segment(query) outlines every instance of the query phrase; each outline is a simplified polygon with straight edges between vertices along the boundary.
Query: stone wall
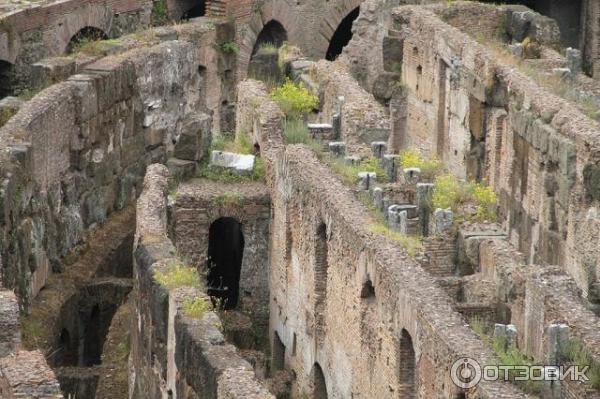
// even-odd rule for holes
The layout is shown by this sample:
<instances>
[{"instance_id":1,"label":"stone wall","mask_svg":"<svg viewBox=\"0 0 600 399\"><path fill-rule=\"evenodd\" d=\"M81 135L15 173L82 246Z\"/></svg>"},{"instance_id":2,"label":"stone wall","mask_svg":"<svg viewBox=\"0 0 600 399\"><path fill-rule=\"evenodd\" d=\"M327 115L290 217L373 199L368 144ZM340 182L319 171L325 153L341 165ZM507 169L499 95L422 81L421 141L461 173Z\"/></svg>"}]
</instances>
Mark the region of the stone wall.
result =
<instances>
[{"instance_id":1,"label":"stone wall","mask_svg":"<svg viewBox=\"0 0 600 399\"><path fill-rule=\"evenodd\" d=\"M200 290L189 288L168 289L155 281L154 274L158 271L163 271L176 257L175 247L168 237L167 197L168 185L168 170L163 165L150 165L144 181L144 189L137 206L137 221L134 254L135 300L136 316L132 322L131 384L133 388L132 398L171 397L175 398L270 399L274 398L256 379L250 363L242 359L234 346L226 342L219 327L220 321L216 313L207 310L199 319L187 317L182 309L183 302L187 299L206 295Z\"/></svg>"},{"instance_id":2,"label":"stone wall","mask_svg":"<svg viewBox=\"0 0 600 399\"><path fill-rule=\"evenodd\" d=\"M6 61L15 66L16 87L26 88L31 78L31 66L36 62L44 58L58 56L64 54L71 39L82 29L88 27L99 29L109 37L117 37L149 26L152 4L152 0L112 0L108 1L88 0L71 0L62 2L50 1L35 7L14 7L17 9L3 16L0 31L0 60Z\"/></svg>"},{"instance_id":3,"label":"stone wall","mask_svg":"<svg viewBox=\"0 0 600 399\"><path fill-rule=\"evenodd\" d=\"M482 364L493 361L491 353L465 324L461 316L451 308L449 298L423 269L395 243L369 232L369 227L374 221L354 196L310 150L302 146L281 146L281 115L274 103L270 101L263 85L253 81L244 81L238 87L238 129L245 131L251 126L252 136L258 141L266 165L273 210L272 225L270 287L270 334L275 346L279 338L285 348L273 352L282 355L286 367L294 371L299 392L313 396L318 370L322 369L329 397L375 396L388 397L413 390L418 397L454 397L459 394L448 373L451 364L462 354L475 358ZM468 397L526 397L510 384L482 383ZM372 284L374 295L361 296L365 284Z\"/></svg>"},{"instance_id":4,"label":"stone wall","mask_svg":"<svg viewBox=\"0 0 600 399\"><path fill-rule=\"evenodd\" d=\"M600 125L585 116L574 106L542 89L512 66L505 65L488 50L464 33L447 25L425 9L408 6L393 11L395 30L403 33L396 36L403 43L402 66L402 80L410 90L405 100L408 110L403 142L430 154L437 154L455 176L466 178L485 178L499 195L501 213L511 240L525 255L529 263L547 263L560 265L575 278L585 295L597 278L598 259L596 233L599 223L596 213L598 202L594 183L600 157L598 132Z\"/></svg>"},{"instance_id":5,"label":"stone wall","mask_svg":"<svg viewBox=\"0 0 600 399\"><path fill-rule=\"evenodd\" d=\"M2 283L6 288L15 288L24 309L43 286L50 272L61 272L61 259L72 247L85 239L87 230L103 223L113 211L121 209L137 197L146 165L155 162L165 162L174 156L193 167L202 156L210 140L211 118L207 105L220 101L221 89L216 51L214 47L218 29L207 29L205 23L182 25L180 40L174 40L104 58L88 66L85 72L74 76L41 92L24 106L0 131L3 149L0 167L2 174ZM218 83L209 88L205 80L208 76Z\"/></svg>"}]
</instances>

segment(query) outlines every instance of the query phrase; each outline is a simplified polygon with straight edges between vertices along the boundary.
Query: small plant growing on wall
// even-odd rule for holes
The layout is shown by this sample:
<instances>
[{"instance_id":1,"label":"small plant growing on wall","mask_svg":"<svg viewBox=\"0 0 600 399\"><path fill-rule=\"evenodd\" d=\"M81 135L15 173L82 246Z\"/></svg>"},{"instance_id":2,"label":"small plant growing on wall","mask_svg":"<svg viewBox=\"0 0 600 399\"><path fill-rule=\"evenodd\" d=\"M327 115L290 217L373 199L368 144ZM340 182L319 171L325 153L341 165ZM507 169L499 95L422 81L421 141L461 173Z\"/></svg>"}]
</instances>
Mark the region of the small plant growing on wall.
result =
<instances>
[{"instance_id":1,"label":"small plant growing on wall","mask_svg":"<svg viewBox=\"0 0 600 399\"><path fill-rule=\"evenodd\" d=\"M196 297L194 298L189 298L184 301L183 306L183 311L186 316L191 318L200 319L204 315L206 311L212 310L212 306L208 302L208 301L201 297Z\"/></svg>"},{"instance_id":2,"label":"small plant growing on wall","mask_svg":"<svg viewBox=\"0 0 600 399\"><path fill-rule=\"evenodd\" d=\"M174 260L168 264L167 270L163 271L158 270L154 275L154 279L160 284L165 286L170 289L181 287L194 287L198 288L200 285L198 274L195 268L187 266L180 260Z\"/></svg>"},{"instance_id":3,"label":"small plant growing on wall","mask_svg":"<svg viewBox=\"0 0 600 399\"><path fill-rule=\"evenodd\" d=\"M237 44L235 42L231 41L226 41L228 42L221 43L219 47L222 52L228 54L236 54L239 52L239 48Z\"/></svg>"},{"instance_id":4,"label":"small plant growing on wall","mask_svg":"<svg viewBox=\"0 0 600 399\"><path fill-rule=\"evenodd\" d=\"M157 26L164 25L168 20L168 9L165 0L154 1L151 16L151 21L153 26Z\"/></svg>"}]
</instances>

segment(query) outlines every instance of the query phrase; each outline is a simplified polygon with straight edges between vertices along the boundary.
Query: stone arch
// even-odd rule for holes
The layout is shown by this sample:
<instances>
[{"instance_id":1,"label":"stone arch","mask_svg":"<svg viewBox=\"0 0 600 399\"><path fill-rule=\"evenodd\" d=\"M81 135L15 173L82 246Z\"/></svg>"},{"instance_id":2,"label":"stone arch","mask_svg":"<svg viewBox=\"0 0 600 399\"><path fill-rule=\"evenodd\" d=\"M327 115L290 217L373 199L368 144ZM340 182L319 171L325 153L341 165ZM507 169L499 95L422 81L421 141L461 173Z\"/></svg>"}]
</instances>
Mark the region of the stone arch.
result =
<instances>
[{"instance_id":1,"label":"stone arch","mask_svg":"<svg viewBox=\"0 0 600 399\"><path fill-rule=\"evenodd\" d=\"M400 336L399 349L399 396L403 398L410 399L416 398L416 357L413 343L411 335L406 329L402 329Z\"/></svg>"},{"instance_id":2,"label":"stone arch","mask_svg":"<svg viewBox=\"0 0 600 399\"><path fill-rule=\"evenodd\" d=\"M325 15L319 27L318 35L316 35L315 48L315 52L322 58L326 57L332 39L336 31L344 19L359 7L364 0L344 0L336 2L332 2L329 10Z\"/></svg>"},{"instance_id":3,"label":"stone arch","mask_svg":"<svg viewBox=\"0 0 600 399\"><path fill-rule=\"evenodd\" d=\"M313 365L311 373L312 387L312 398L317 399L328 399L326 380L322 369L318 362Z\"/></svg>"},{"instance_id":4,"label":"stone arch","mask_svg":"<svg viewBox=\"0 0 600 399\"><path fill-rule=\"evenodd\" d=\"M99 28L92 26L85 26L75 33L71 38L67 44L65 49L66 53L71 53L80 45L86 41L104 40L109 38L105 31Z\"/></svg>"},{"instance_id":5,"label":"stone arch","mask_svg":"<svg viewBox=\"0 0 600 399\"><path fill-rule=\"evenodd\" d=\"M352 27L354 22L358 17L360 13L360 6L353 10L345 17L342 20L333 34L329 42L329 45L325 57L327 60L332 61L340 55L344 47L349 43L352 38Z\"/></svg>"},{"instance_id":6,"label":"stone arch","mask_svg":"<svg viewBox=\"0 0 600 399\"><path fill-rule=\"evenodd\" d=\"M315 328L315 333L317 342L322 342L325 331L325 316L327 293L328 265L328 252L327 229L325 223L320 223L316 230L314 250L315 263L314 274L314 293L315 297L314 302Z\"/></svg>"},{"instance_id":7,"label":"stone arch","mask_svg":"<svg viewBox=\"0 0 600 399\"><path fill-rule=\"evenodd\" d=\"M238 305L239 295L239 288L244 247L244 243L243 226L237 219L229 217L222 217L211 223L209 230L207 270L208 270L207 278L208 292L210 296L220 299L220 305L225 309L233 309Z\"/></svg>"},{"instance_id":8,"label":"stone arch","mask_svg":"<svg viewBox=\"0 0 600 399\"><path fill-rule=\"evenodd\" d=\"M258 35L252 51L252 55L254 55L262 44L269 43L273 44L277 47L279 47L288 40L287 32L283 25L278 21L273 19L266 23L261 31Z\"/></svg>"},{"instance_id":9,"label":"stone arch","mask_svg":"<svg viewBox=\"0 0 600 399\"><path fill-rule=\"evenodd\" d=\"M93 4L82 5L72 9L69 14L64 16L61 20L57 20L54 25L53 29L47 31L44 35L44 43L48 56L56 56L67 53L68 47L72 39L81 31L87 28L92 28L103 32L108 37L114 37L113 22L115 18L115 13L113 8L109 5Z\"/></svg>"}]
</instances>

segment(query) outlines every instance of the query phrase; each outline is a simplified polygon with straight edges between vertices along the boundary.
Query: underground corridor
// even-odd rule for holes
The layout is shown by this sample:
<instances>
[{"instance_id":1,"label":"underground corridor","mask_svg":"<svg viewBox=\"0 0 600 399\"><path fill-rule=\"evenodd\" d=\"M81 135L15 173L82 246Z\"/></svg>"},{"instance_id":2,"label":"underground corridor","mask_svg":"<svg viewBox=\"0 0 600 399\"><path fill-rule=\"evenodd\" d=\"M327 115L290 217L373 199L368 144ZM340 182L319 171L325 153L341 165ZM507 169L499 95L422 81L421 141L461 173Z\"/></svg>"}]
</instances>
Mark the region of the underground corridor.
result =
<instances>
[{"instance_id":1,"label":"underground corridor","mask_svg":"<svg viewBox=\"0 0 600 399\"><path fill-rule=\"evenodd\" d=\"M226 310L234 309L238 306L240 277L244 247L244 237L242 231L242 224L233 218L225 217L216 220L211 225L209 231L209 237L207 274L208 293L218 304L222 308Z\"/></svg>"}]
</instances>

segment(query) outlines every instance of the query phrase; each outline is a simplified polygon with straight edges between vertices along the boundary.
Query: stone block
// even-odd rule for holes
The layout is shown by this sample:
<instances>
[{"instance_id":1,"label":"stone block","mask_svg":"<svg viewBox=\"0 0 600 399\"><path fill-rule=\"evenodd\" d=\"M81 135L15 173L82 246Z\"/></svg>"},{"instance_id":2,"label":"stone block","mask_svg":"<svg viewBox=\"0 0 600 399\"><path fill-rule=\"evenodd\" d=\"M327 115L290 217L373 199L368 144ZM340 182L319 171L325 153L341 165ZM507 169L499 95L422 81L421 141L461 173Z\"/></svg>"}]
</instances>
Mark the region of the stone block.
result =
<instances>
[{"instance_id":1,"label":"stone block","mask_svg":"<svg viewBox=\"0 0 600 399\"><path fill-rule=\"evenodd\" d=\"M566 54L567 66L570 70L572 74L578 74L582 72L582 55L580 50L569 47L566 50Z\"/></svg>"},{"instance_id":2,"label":"stone block","mask_svg":"<svg viewBox=\"0 0 600 399\"><path fill-rule=\"evenodd\" d=\"M333 131L333 127L331 124L315 123L309 123L307 126L310 134L312 138L316 139L327 140L331 140L336 138Z\"/></svg>"},{"instance_id":3,"label":"stone block","mask_svg":"<svg viewBox=\"0 0 600 399\"><path fill-rule=\"evenodd\" d=\"M451 209L443 209L437 208L434 212L434 229L433 234L441 234L448 230L452 226L453 222L453 213Z\"/></svg>"},{"instance_id":4,"label":"stone block","mask_svg":"<svg viewBox=\"0 0 600 399\"><path fill-rule=\"evenodd\" d=\"M210 167L216 167L230 169L238 173L252 173L254 166L255 156L251 155L245 155L216 150L211 153Z\"/></svg>"},{"instance_id":5,"label":"stone block","mask_svg":"<svg viewBox=\"0 0 600 399\"><path fill-rule=\"evenodd\" d=\"M405 181L410 184L415 184L419 181L421 173L421 169L419 168L405 168L404 170L403 168L403 173Z\"/></svg>"},{"instance_id":6,"label":"stone block","mask_svg":"<svg viewBox=\"0 0 600 399\"><path fill-rule=\"evenodd\" d=\"M357 185L359 190L363 190L366 191L370 189L376 182L377 181L377 177L376 173L372 172L359 172L358 175L358 183Z\"/></svg>"},{"instance_id":7,"label":"stone block","mask_svg":"<svg viewBox=\"0 0 600 399\"><path fill-rule=\"evenodd\" d=\"M383 210L383 189L379 187L375 187L372 191L372 198L374 206L379 210Z\"/></svg>"},{"instance_id":8,"label":"stone block","mask_svg":"<svg viewBox=\"0 0 600 399\"><path fill-rule=\"evenodd\" d=\"M346 148L346 146L344 142L330 142L329 145L329 150L334 157L339 158L344 157Z\"/></svg>"},{"instance_id":9,"label":"stone block","mask_svg":"<svg viewBox=\"0 0 600 399\"><path fill-rule=\"evenodd\" d=\"M356 165L360 164L361 160L360 157L356 156L345 156L344 159L345 162L350 165Z\"/></svg>"},{"instance_id":10,"label":"stone block","mask_svg":"<svg viewBox=\"0 0 600 399\"><path fill-rule=\"evenodd\" d=\"M387 219L389 228L396 231L400 232L402 234L407 234L407 220L408 218L406 210L402 210L395 205L393 205L388 208L388 217Z\"/></svg>"},{"instance_id":11,"label":"stone block","mask_svg":"<svg viewBox=\"0 0 600 399\"><path fill-rule=\"evenodd\" d=\"M373 155L377 158L382 159L385 154L387 150L387 143L383 141L375 141L371 143L371 148Z\"/></svg>"},{"instance_id":12,"label":"stone block","mask_svg":"<svg viewBox=\"0 0 600 399\"><path fill-rule=\"evenodd\" d=\"M400 159L399 155L393 154L384 154L382 161L382 166L384 170L389 181L393 182L397 181L397 174L398 168L400 164Z\"/></svg>"},{"instance_id":13,"label":"stone block","mask_svg":"<svg viewBox=\"0 0 600 399\"><path fill-rule=\"evenodd\" d=\"M334 113L332 119L332 135L333 135L332 139L338 139L341 137L342 121L341 114L339 113Z\"/></svg>"}]
</instances>

